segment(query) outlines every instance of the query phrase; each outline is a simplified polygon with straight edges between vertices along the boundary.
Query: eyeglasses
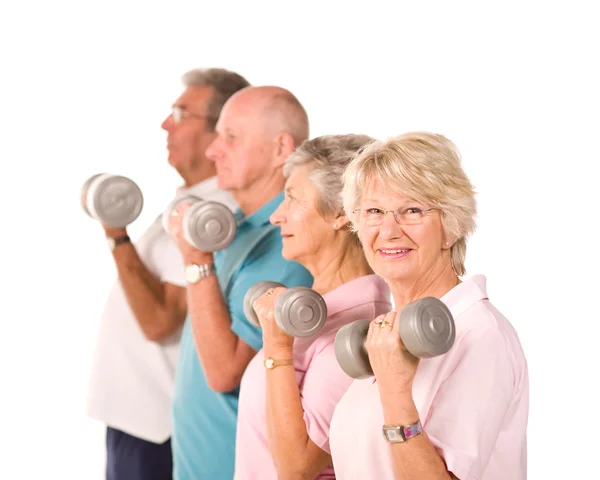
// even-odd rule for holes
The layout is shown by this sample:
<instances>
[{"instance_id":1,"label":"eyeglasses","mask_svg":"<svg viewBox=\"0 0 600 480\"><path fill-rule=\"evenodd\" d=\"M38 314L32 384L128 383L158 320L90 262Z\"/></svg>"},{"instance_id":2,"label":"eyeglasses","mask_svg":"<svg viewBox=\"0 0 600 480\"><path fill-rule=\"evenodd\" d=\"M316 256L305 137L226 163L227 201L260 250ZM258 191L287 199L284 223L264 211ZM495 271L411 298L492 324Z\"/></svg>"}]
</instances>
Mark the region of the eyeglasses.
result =
<instances>
[{"instance_id":1,"label":"eyeglasses","mask_svg":"<svg viewBox=\"0 0 600 480\"><path fill-rule=\"evenodd\" d=\"M424 209L417 207L401 207L395 210L386 210L375 207L370 207L368 208L362 207L354 210L353 214L358 212L360 220L367 226L378 226L382 224L387 213L392 213L396 222L401 225L419 225L427 215L435 209L432 208L428 209Z\"/></svg>"},{"instance_id":2,"label":"eyeglasses","mask_svg":"<svg viewBox=\"0 0 600 480\"><path fill-rule=\"evenodd\" d=\"M173 106L171 111L172 119L175 124L180 124L184 119L191 118L196 118L200 119L205 118L209 118L206 116L197 114L187 111L184 107L178 106Z\"/></svg>"}]
</instances>

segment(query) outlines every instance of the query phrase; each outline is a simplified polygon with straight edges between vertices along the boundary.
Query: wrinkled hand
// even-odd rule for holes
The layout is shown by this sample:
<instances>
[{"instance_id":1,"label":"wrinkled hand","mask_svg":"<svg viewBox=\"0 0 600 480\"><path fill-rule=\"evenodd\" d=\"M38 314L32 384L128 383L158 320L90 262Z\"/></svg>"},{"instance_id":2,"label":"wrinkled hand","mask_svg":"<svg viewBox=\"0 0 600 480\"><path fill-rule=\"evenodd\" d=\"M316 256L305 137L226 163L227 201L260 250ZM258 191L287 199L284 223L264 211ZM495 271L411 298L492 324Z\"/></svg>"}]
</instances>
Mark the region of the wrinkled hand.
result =
<instances>
[{"instance_id":1,"label":"wrinkled hand","mask_svg":"<svg viewBox=\"0 0 600 480\"><path fill-rule=\"evenodd\" d=\"M399 314L394 311L379 316L370 324L365 345L373 371L381 389L402 394L412 392L412 383L419 363L419 359L410 354L403 344L399 332Z\"/></svg>"},{"instance_id":2,"label":"wrinkled hand","mask_svg":"<svg viewBox=\"0 0 600 480\"><path fill-rule=\"evenodd\" d=\"M186 202L182 202L173 209L168 221L168 232L174 239L184 259L185 263L195 263L200 264L213 263L213 256L211 252L204 252L189 244L184 237L182 224L184 216L191 206L191 203Z\"/></svg>"},{"instance_id":3,"label":"wrinkled hand","mask_svg":"<svg viewBox=\"0 0 600 480\"><path fill-rule=\"evenodd\" d=\"M274 313L276 302L280 295L288 289L280 286L268 290L253 302L253 307L259 320L260 325L263 333L263 341L265 348L273 347L280 348L289 348L293 345L294 337L289 335L279 328L276 322Z\"/></svg>"}]
</instances>

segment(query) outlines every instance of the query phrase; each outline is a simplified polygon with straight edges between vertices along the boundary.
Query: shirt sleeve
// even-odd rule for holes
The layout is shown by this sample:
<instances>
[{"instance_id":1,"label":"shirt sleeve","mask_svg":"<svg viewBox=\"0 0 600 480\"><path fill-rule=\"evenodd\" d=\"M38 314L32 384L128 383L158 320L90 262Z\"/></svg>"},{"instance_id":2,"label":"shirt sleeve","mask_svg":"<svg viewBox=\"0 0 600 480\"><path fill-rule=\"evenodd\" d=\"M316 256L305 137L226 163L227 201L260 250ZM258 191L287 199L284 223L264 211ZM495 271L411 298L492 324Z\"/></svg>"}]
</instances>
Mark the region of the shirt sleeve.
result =
<instances>
[{"instance_id":1,"label":"shirt sleeve","mask_svg":"<svg viewBox=\"0 0 600 480\"><path fill-rule=\"evenodd\" d=\"M228 297L228 305L234 333L252 348L257 351L262 348L262 334L261 329L252 325L245 316L243 309L243 302L245 295L249 288L260 281L273 281L281 283L287 287L298 286L305 286L310 287L312 283L312 278L309 272L297 262L285 260L281 254L282 247L280 235L278 230L273 230L248 257L235 275Z\"/></svg>"},{"instance_id":2,"label":"shirt sleeve","mask_svg":"<svg viewBox=\"0 0 600 480\"><path fill-rule=\"evenodd\" d=\"M304 412L304 418L309 438L321 449L330 454L329 435L330 425L336 405L354 380L344 373L336 359L333 341L335 337L331 336L330 341L324 349L313 357L305 374L301 388L301 399Z\"/></svg>"},{"instance_id":3,"label":"shirt sleeve","mask_svg":"<svg viewBox=\"0 0 600 480\"><path fill-rule=\"evenodd\" d=\"M162 245L160 257L160 278L161 282L168 283L182 287L186 287L187 283L185 279L184 264L181 254L174 242L170 238L165 235L161 240Z\"/></svg>"},{"instance_id":4,"label":"shirt sleeve","mask_svg":"<svg viewBox=\"0 0 600 480\"><path fill-rule=\"evenodd\" d=\"M461 339L460 353L455 366L448 378L442 383L432 403L429 416L423 425L424 430L446 463L448 469L459 478L473 480L482 478L502 428L504 418L511 405L515 391L511 361L507 348L506 341L500 333L490 328L483 331L471 332Z\"/></svg>"}]
</instances>

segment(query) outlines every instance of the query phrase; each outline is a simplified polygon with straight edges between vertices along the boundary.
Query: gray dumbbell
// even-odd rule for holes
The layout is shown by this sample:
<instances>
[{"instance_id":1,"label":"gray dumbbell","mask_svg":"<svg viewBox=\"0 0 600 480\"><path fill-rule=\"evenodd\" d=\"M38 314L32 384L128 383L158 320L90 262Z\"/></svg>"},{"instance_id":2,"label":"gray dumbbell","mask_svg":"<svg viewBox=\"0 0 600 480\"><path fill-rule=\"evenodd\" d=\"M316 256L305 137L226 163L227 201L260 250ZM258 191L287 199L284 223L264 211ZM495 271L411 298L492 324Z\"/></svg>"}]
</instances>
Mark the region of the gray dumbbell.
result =
<instances>
[{"instance_id":1,"label":"gray dumbbell","mask_svg":"<svg viewBox=\"0 0 600 480\"><path fill-rule=\"evenodd\" d=\"M292 287L283 292L276 301L274 315L278 328L295 337L309 337L316 334L324 325L327 317L327 308L322 296L313 290L305 287ZM262 281L252 286L247 292L244 298L244 312L248 320L254 325L260 327L259 321L253 308L254 301L271 288L286 287L280 283L268 281Z\"/></svg>"},{"instance_id":2,"label":"gray dumbbell","mask_svg":"<svg viewBox=\"0 0 600 480\"><path fill-rule=\"evenodd\" d=\"M402 311L399 320L399 332L403 343L409 353L418 358L430 358L444 354L452 347L455 337L455 324L451 313L445 304L437 298L427 297L408 304ZM365 346L365 342L370 322L369 320L358 320L339 329L336 335L334 345L337 361L346 374L354 378L364 378L374 375Z\"/></svg>"},{"instance_id":3,"label":"gray dumbbell","mask_svg":"<svg viewBox=\"0 0 600 480\"><path fill-rule=\"evenodd\" d=\"M143 205L143 196L139 187L130 179L122 176L107 174L96 174L88 179L83 185L81 192L81 204L86 214L108 227L120 228L129 225L140 215Z\"/></svg>"},{"instance_id":4,"label":"gray dumbbell","mask_svg":"<svg viewBox=\"0 0 600 480\"><path fill-rule=\"evenodd\" d=\"M236 219L230 209L221 203L206 200L193 196L185 196L172 202L163 214L162 219L163 226L167 232L169 217L177 206L182 203L191 203L191 207L186 212L182 220L182 228L184 237L189 244L200 250L207 252L212 252L224 249L234 239L237 229Z\"/></svg>"}]
</instances>

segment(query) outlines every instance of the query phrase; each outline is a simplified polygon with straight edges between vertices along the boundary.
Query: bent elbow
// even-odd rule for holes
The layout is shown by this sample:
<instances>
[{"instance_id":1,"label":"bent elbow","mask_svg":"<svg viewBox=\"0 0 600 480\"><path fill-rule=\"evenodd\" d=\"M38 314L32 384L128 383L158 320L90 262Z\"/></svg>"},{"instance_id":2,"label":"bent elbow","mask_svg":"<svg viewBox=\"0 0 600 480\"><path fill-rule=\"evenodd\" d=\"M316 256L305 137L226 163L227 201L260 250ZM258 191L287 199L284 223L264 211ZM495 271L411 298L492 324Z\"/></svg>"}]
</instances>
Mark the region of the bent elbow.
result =
<instances>
[{"instance_id":1,"label":"bent elbow","mask_svg":"<svg viewBox=\"0 0 600 480\"><path fill-rule=\"evenodd\" d=\"M228 372L222 371L216 372L206 372L206 379L208 387L212 390L219 393L226 393L231 391L237 388L240 384L239 379L235 376Z\"/></svg>"}]
</instances>

